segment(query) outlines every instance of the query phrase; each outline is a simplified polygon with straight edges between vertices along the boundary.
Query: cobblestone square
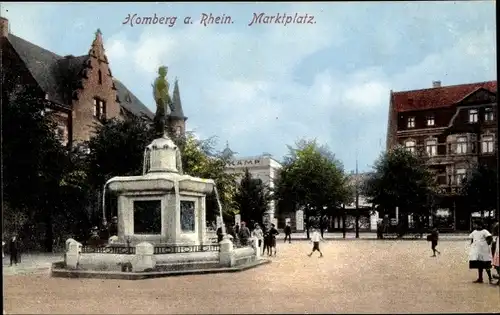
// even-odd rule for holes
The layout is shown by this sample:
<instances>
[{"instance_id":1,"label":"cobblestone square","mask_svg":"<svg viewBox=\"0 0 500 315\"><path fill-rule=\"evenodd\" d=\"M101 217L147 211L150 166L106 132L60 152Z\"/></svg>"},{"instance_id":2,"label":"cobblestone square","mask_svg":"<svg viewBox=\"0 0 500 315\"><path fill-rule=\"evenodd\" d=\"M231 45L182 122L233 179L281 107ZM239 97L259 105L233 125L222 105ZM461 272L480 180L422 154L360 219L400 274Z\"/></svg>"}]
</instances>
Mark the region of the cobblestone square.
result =
<instances>
[{"instance_id":1,"label":"cobblestone square","mask_svg":"<svg viewBox=\"0 0 500 315\"><path fill-rule=\"evenodd\" d=\"M371 313L500 312L500 287L487 284L472 284L477 272L468 269L467 259L468 241L441 241L438 247L443 254L431 259L430 244L424 241L371 241L367 240L349 241L330 240L321 245L325 258L318 258L318 254L307 257L312 244L302 241L289 244L278 239L278 256L272 258L272 263L258 268L238 273L186 276L134 281L50 278L48 274L4 275L4 309L9 314L22 313L95 314L137 314L280 313Z\"/></svg>"}]
</instances>

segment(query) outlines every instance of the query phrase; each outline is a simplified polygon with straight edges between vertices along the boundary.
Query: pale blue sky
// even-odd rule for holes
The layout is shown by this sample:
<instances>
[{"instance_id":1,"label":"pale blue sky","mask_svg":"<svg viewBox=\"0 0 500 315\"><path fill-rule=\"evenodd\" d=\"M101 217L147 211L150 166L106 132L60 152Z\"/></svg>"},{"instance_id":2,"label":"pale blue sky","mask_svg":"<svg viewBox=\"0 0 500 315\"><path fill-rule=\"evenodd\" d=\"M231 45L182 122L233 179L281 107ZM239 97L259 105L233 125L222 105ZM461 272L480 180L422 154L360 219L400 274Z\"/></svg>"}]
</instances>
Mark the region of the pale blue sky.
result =
<instances>
[{"instance_id":1,"label":"pale blue sky","mask_svg":"<svg viewBox=\"0 0 500 315\"><path fill-rule=\"evenodd\" d=\"M231 4L209 3L97 3L39 4L7 3L2 5L2 15L9 19L12 33L61 55L82 55L87 53L97 28L103 32L106 50L114 76L123 82L148 106L154 111L151 88L158 65L169 65L169 79L178 76L185 115L189 117L187 130L193 130L202 138L217 135L221 150L227 141L240 156L257 155L267 151L279 159L287 152L286 144L292 144L301 137L317 138L320 143L326 143L349 170L354 169L357 150L360 170L368 170L385 145L388 106L390 90L430 88L433 80L441 80L443 85L448 85L496 79L496 34L494 1L481 2L436 2L296 3L235 3ZM255 12L272 15L278 13L307 13L315 16L316 24L286 26L274 24L247 26ZM128 13L141 15L178 16L177 24L170 28L164 25L122 25ZM197 24L202 13L224 14L232 16L234 24L204 26ZM192 16L196 22L190 25L183 25L184 16Z\"/></svg>"}]
</instances>

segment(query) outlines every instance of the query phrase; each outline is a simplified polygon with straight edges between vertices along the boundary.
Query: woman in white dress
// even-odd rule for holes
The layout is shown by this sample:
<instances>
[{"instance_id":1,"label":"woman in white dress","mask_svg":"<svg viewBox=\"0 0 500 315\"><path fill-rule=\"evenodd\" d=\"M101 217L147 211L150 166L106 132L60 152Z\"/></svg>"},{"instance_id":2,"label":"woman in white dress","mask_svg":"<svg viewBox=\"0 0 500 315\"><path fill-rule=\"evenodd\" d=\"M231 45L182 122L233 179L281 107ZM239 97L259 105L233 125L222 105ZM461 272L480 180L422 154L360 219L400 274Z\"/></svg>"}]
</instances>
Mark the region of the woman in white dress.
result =
<instances>
[{"instance_id":1,"label":"woman in white dress","mask_svg":"<svg viewBox=\"0 0 500 315\"><path fill-rule=\"evenodd\" d=\"M490 283L494 282L493 281L491 273L491 260L492 262L491 248L492 236L490 232L483 228L482 224L476 224L473 232L468 236L471 240L471 246L469 256L469 269L478 269L478 279L473 283L483 283L483 270L486 270Z\"/></svg>"}]
</instances>

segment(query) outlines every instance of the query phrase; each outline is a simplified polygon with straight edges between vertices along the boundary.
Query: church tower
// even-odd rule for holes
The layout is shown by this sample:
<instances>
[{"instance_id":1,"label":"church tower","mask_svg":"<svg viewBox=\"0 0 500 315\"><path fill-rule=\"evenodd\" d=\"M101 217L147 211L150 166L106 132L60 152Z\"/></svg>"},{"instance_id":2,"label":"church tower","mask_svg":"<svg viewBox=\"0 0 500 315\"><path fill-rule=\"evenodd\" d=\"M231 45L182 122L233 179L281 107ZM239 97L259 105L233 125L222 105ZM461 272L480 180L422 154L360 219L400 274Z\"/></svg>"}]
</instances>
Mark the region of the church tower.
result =
<instances>
[{"instance_id":1,"label":"church tower","mask_svg":"<svg viewBox=\"0 0 500 315\"><path fill-rule=\"evenodd\" d=\"M176 78L175 80L173 93L172 98L173 109L172 110L168 117L168 123L174 134L178 136L185 134L186 128L186 123L187 117L184 115L181 100L179 88L178 79Z\"/></svg>"}]
</instances>

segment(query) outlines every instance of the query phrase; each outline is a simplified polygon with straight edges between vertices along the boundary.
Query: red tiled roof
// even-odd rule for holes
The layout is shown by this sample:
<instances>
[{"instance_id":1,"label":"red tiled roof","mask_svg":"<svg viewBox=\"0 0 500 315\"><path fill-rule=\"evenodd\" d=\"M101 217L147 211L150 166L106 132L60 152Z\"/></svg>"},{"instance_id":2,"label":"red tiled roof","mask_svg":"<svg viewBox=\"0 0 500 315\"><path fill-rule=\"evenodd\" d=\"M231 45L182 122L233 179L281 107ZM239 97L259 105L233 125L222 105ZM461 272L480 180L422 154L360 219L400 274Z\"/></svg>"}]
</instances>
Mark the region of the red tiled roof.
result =
<instances>
[{"instance_id":1,"label":"red tiled roof","mask_svg":"<svg viewBox=\"0 0 500 315\"><path fill-rule=\"evenodd\" d=\"M431 109L436 108L448 107L458 102L471 93L478 89L483 88L495 93L497 89L497 81L489 81L485 82L448 86L427 89L407 91L397 92L392 93L392 101L394 105L394 109L398 112L403 112L407 111Z\"/></svg>"}]
</instances>

